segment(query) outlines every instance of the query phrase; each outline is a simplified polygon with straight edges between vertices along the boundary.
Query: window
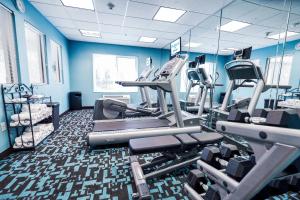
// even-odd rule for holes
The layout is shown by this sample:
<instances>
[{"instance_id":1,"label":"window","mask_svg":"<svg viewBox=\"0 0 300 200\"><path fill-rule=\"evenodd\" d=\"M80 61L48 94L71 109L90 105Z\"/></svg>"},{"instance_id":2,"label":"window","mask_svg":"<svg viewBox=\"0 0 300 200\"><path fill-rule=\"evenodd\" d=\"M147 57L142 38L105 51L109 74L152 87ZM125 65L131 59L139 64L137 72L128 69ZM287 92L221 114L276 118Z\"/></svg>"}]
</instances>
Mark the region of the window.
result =
<instances>
[{"instance_id":1,"label":"window","mask_svg":"<svg viewBox=\"0 0 300 200\"><path fill-rule=\"evenodd\" d=\"M94 92L135 92L139 91L137 87L123 87L115 83L115 81L134 81L138 78L137 69L137 57L132 57L112 55L97 54L93 54L93 78Z\"/></svg>"},{"instance_id":2,"label":"window","mask_svg":"<svg viewBox=\"0 0 300 200\"><path fill-rule=\"evenodd\" d=\"M5 8L0 5L0 23L1 21L0 30L0 84L4 84L17 83L18 81L17 69L16 58L15 39L13 25L13 17L11 12Z\"/></svg>"},{"instance_id":3,"label":"window","mask_svg":"<svg viewBox=\"0 0 300 200\"><path fill-rule=\"evenodd\" d=\"M55 84L56 83L63 83L62 63L62 49L60 45L55 42L51 40L50 39L51 53L51 66L53 74Z\"/></svg>"},{"instance_id":4,"label":"window","mask_svg":"<svg viewBox=\"0 0 300 200\"><path fill-rule=\"evenodd\" d=\"M46 83L45 72L45 57L45 53L44 49L45 45L45 39L43 34L31 25L27 23L25 23L25 35L27 51L28 67L29 79L30 83L35 84L41 84Z\"/></svg>"},{"instance_id":5,"label":"window","mask_svg":"<svg viewBox=\"0 0 300 200\"><path fill-rule=\"evenodd\" d=\"M276 56L278 57L273 57L269 58L268 72L267 75L267 81L266 81L268 85L277 85L279 76L279 72L281 64L281 56ZM293 59L293 56L287 55L283 57L283 59L281 73L279 83L279 85L288 85L290 77Z\"/></svg>"},{"instance_id":6,"label":"window","mask_svg":"<svg viewBox=\"0 0 300 200\"><path fill-rule=\"evenodd\" d=\"M180 90L180 92L187 92L188 82L187 74L186 74L188 67L188 63L186 63L182 69L181 72ZM204 64L204 67L208 76L212 76L213 72L214 63L213 63L208 62ZM197 93L198 91L198 87L194 87L191 89L191 93Z\"/></svg>"}]
</instances>

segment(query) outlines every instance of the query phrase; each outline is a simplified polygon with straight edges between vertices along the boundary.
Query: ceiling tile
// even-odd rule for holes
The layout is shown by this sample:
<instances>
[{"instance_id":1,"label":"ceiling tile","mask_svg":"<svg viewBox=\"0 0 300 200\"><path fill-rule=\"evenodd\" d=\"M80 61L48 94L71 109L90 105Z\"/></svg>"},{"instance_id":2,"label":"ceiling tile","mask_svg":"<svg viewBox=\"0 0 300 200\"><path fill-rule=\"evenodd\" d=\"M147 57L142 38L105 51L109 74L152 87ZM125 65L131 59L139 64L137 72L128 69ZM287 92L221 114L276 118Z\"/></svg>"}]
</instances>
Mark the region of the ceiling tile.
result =
<instances>
[{"instance_id":1,"label":"ceiling tile","mask_svg":"<svg viewBox=\"0 0 300 200\"><path fill-rule=\"evenodd\" d=\"M31 3L40 3L49 4L58 5L62 5L61 1L59 0L30 0Z\"/></svg>"},{"instance_id":2,"label":"ceiling tile","mask_svg":"<svg viewBox=\"0 0 300 200\"><path fill-rule=\"evenodd\" d=\"M122 34L118 33L120 34L108 33L101 33L102 38L105 39L113 39L118 40L133 41L138 41L139 37L139 36L128 35Z\"/></svg>"},{"instance_id":3,"label":"ceiling tile","mask_svg":"<svg viewBox=\"0 0 300 200\"><path fill-rule=\"evenodd\" d=\"M97 18L95 12L91 10L82 9L67 7L65 7L65 9L69 16L74 20L76 20L88 22L92 22L97 23Z\"/></svg>"},{"instance_id":4,"label":"ceiling tile","mask_svg":"<svg viewBox=\"0 0 300 200\"><path fill-rule=\"evenodd\" d=\"M124 16L120 15L109 14L99 13L99 17L100 23L105 24L112 25L116 25L121 26L123 22Z\"/></svg>"},{"instance_id":5,"label":"ceiling tile","mask_svg":"<svg viewBox=\"0 0 300 200\"><path fill-rule=\"evenodd\" d=\"M186 0L182 1L176 0L152 0L149 2L149 0L136 0L134 1L146 3L150 3L156 5L168 7L173 8L180 9L188 11L193 11L206 14L213 14L219 10L225 5L233 1L231 0L221 0L223 1L217 0L208 0L210 1L204 0Z\"/></svg>"},{"instance_id":6,"label":"ceiling tile","mask_svg":"<svg viewBox=\"0 0 300 200\"><path fill-rule=\"evenodd\" d=\"M127 12L127 16L129 16L146 19L152 19L158 10L160 6L148 4L135 2L131 1L129 1L128 9Z\"/></svg>"},{"instance_id":7,"label":"ceiling tile","mask_svg":"<svg viewBox=\"0 0 300 200\"><path fill-rule=\"evenodd\" d=\"M99 30L99 27L97 23L86 22L78 21L74 21L74 24L76 24L76 28L78 29L89 30Z\"/></svg>"},{"instance_id":8,"label":"ceiling tile","mask_svg":"<svg viewBox=\"0 0 300 200\"><path fill-rule=\"evenodd\" d=\"M158 31L152 30L144 30L142 33L143 36L151 37L160 38L168 39L173 40L181 36L179 35L181 34L169 32Z\"/></svg>"},{"instance_id":9,"label":"ceiling tile","mask_svg":"<svg viewBox=\"0 0 300 200\"><path fill-rule=\"evenodd\" d=\"M181 33L182 34L186 32L186 31L192 27L193 26L184 25L173 23L164 22L158 21L152 21L149 26L149 29L153 30L169 32Z\"/></svg>"},{"instance_id":10,"label":"ceiling tile","mask_svg":"<svg viewBox=\"0 0 300 200\"><path fill-rule=\"evenodd\" d=\"M145 29L149 29L149 27L152 21L150 20L138 18L130 17L126 17L125 21L124 26L129 27L136 28Z\"/></svg>"},{"instance_id":11,"label":"ceiling tile","mask_svg":"<svg viewBox=\"0 0 300 200\"><path fill-rule=\"evenodd\" d=\"M188 12L186 13L180 18L179 19L177 22L177 23L182 24L188 25L195 26L210 16L208 15L192 12Z\"/></svg>"},{"instance_id":12,"label":"ceiling tile","mask_svg":"<svg viewBox=\"0 0 300 200\"><path fill-rule=\"evenodd\" d=\"M81 36L81 35L78 29L75 29L63 27L57 27L60 32L65 35L68 35Z\"/></svg>"},{"instance_id":13,"label":"ceiling tile","mask_svg":"<svg viewBox=\"0 0 300 200\"><path fill-rule=\"evenodd\" d=\"M49 21L54 25L57 27L75 28L76 28L76 24L74 24L72 20L68 19L56 18L52 17L48 17Z\"/></svg>"},{"instance_id":14,"label":"ceiling tile","mask_svg":"<svg viewBox=\"0 0 300 200\"><path fill-rule=\"evenodd\" d=\"M55 17L59 18L70 19L70 17L66 12L63 6L55 5L46 4L38 3L33 2L33 4L43 15L48 16Z\"/></svg>"}]
</instances>

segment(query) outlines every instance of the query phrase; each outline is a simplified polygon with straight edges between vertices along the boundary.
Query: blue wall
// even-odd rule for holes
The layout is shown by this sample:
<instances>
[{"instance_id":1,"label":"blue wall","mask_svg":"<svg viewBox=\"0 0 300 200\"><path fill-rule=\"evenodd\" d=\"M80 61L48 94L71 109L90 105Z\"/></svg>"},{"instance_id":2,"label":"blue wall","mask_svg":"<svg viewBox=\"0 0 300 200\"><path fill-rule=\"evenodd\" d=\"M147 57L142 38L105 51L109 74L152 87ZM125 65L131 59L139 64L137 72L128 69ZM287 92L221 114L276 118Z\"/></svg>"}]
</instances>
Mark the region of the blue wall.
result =
<instances>
[{"instance_id":1,"label":"blue wall","mask_svg":"<svg viewBox=\"0 0 300 200\"><path fill-rule=\"evenodd\" d=\"M153 65L158 69L161 65L161 61L163 56L163 50L150 48L146 48L127 46L104 44L92 43L73 41L69 41L69 55L70 67L70 75L71 91L78 91L82 92L82 96L83 106L93 106L96 99L100 98L104 93L97 93L93 92L93 72L92 55L96 53L97 54L108 54L130 56L136 56L138 59L138 73L140 74L144 68L147 57L152 57L153 61ZM121 93L123 94L131 94L131 103L140 103L140 97L139 93ZM119 95L120 93L105 93L111 95L117 94Z\"/></svg>"},{"instance_id":2,"label":"blue wall","mask_svg":"<svg viewBox=\"0 0 300 200\"><path fill-rule=\"evenodd\" d=\"M126 46L92 43L74 41L70 41L69 44L70 75L71 91L78 91L82 92L83 106L93 106L96 99L100 98L104 93L97 93L93 92L92 56L94 53L103 54L109 54L131 56L136 56L138 59L139 68L138 69L138 73L142 73L141 72L145 66L144 64L147 57L151 56L153 60L153 64L158 68L162 66L169 58L169 51L167 50ZM139 93L122 93L131 95L131 103L136 104L141 102ZM221 76L225 74L225 71L223 70L224 62L226 57L219 56L218 71L220 71ZM208 54L206 58L207 62L215 62L215 56ZM193 60L200 53L190 53L190 60ZM151 96L154 101L156 97L156 93L152 91ZM180 88L180 75L177 81L178 91ZM185 99L185 93L180 93L180 98ZM219 88L218 93L225 90L225 88ZM219 81L224 81L225 77L221 77ZM107 94L121 94L119 93L105 93Z\"/></svg>"},{"instance_id":3,"label":"blue wall","mask_svg":"<svg viewBox=\"0 0 300 200\"><path fill-rule=\"evenodd\" d=\"M20 76L19 81L23 83L28 84L29 80L27 61L25 37L24 26L24 21L28 22L34 26L40 31L46 35L46 44L47 56L46 65L49 74L48 79L49 84L41 85L36 92L52 96L53 101L60 103L60 111L61 113L68 110L67 94L69 91L69 74L68 51L68 40L42 15L26 0L24 1L26 8L25 14L18 12L15 7L12 0L0 0L0 3L12 11L14 15L16 38L17 63ZM54 84L54 78L52 75L50 65L50 39L56 42L62 46L63 64L63 68L64 84ZM3 133L0 133L0 153L9 147L7 132ZM0 103L0 123L5 121L3 108L2 101Z\"/></svg>"}]
</instances>

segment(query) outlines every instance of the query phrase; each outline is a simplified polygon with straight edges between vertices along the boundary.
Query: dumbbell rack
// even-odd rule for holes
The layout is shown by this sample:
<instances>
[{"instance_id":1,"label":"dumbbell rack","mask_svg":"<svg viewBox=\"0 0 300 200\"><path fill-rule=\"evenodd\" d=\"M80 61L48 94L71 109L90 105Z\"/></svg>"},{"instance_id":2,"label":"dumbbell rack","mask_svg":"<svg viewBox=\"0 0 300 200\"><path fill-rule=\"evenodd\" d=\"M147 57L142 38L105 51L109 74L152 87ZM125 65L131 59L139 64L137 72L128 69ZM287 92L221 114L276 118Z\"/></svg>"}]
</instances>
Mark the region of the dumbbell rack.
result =
<instances>
[{"instance_id":1,"label":"dumbbell rack","mask_svg":"<svg viewBox=\"0 0 300 200\"><path fill-rule=\"evenodd\" d=\"M33 126L41 122L47 118L45 118L37 121L33 121L32 118L31 105L37 103L52 103L51 96L47 96L35 98L33 98L34 92L34 85L28 86L19 82L18 84L6 85L1 85L1 92L3 104L5 118L8 135L9 144L12 149L13 146L15 150L34 150L37 144L34 137ZM22 124L20 121L20 117L19 115L22 109L23 105L27 105L30 118L28 124ZM26 127L30 127L32 140L32 146L25 147L22 136L24 132ZM12 139L21 135L22 147L15 148ZM10 123L10 116L14 114L18 114L18 124L13 126Z\"/></svg>"},{"instance_id":2,"label":"dumbbell rack","mask_svg":"<svg viewBox=\"0 0 300 200\"><path fill-rule=\"evenodd\" d=\"M297 175L293 172L283 177L282 176L286 169L300 159L300 134L299 130L266 126L249 124L237 123L221 121L217 123L217 130L222 132L236 135L240 135L246 137L254 151L256 163L246 175L240 180L236 180L228 175L222 170L220 170L201 160L197 160L197 167L206 174L208 178L214 182L213 191L214 195L218 195L218 199L231 200L250 199L261 192L271 184L276 183L276 181L285 181L292 187L299 187L299 168ZM186 183L185 188L191 198L199 200L204 198Z\"/></svg>"}]
</instances>

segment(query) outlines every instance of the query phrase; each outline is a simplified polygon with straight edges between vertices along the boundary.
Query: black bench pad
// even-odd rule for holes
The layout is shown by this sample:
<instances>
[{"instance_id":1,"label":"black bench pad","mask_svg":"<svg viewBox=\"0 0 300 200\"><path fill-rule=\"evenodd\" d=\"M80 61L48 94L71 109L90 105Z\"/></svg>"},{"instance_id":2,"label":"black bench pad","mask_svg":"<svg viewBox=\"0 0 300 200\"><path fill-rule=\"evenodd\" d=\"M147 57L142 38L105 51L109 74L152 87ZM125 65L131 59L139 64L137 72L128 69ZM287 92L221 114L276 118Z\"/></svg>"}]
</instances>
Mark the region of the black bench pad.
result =
<instances>
[{"instance_id":1,"label":"black bench pad","mask_svg":"<svg viewBox=\"0 0 300 200\"><path fill-rule=\"evenodd\" d=\"M129 142L129 147L132 153L134 154L136 153L141 154L146 153L150 153L168 150L176 149L180 149L181 147L181 142L175 137L171 135L167 135L169 136L160 136L143 138L131 139Z\"/></svg>"},{"instance_id":2,"label":"black bench pad","mask_svg":"<svg viewBox=\"0 0 300 200\"><path fill-rule=\"evenodd\" d=\"M191 137L195 138L199 143L199 144L203 145L219 142L223 139L223 135L220 134L216 132L207 132L201 131L203 132L191 134Z\"/></svg>"},{"instance_id":3,"label":"black bench pad","mask_svg":"<svg viewBox=\"0 0 300 200\"><path fill-rule=\"evenodd\" d=\"M186 146L185 145L191 146L191 145L193 146L198 144L198 141L190 136L189 134L178 134L174 136L178 139L179 139L182 144L182 145Z\"/></svg>"}]
</instances>

